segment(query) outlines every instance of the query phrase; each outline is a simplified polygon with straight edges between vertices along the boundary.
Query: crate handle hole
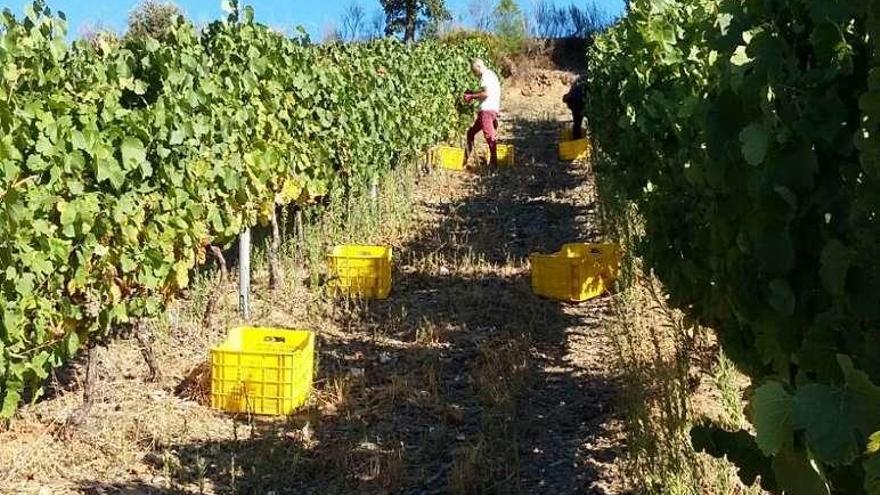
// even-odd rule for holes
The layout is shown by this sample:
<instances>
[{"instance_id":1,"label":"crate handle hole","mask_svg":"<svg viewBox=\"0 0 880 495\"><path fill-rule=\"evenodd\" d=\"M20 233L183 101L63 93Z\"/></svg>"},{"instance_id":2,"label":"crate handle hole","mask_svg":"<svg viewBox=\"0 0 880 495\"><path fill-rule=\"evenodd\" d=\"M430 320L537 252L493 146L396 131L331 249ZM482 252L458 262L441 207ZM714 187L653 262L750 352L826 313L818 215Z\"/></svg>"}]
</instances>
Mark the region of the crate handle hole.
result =
<instances>
[{"instance_id":1,"label":"crate handle hole","mask_svg":"<svg viewBox=\"0 0 880 495\"><path fill-rule=\"evenodd\" d=\"M278 336L268 336L264 337L264 342L268 342L281 343L285 342L285 338Z\"/></svg>"}]
</instances>

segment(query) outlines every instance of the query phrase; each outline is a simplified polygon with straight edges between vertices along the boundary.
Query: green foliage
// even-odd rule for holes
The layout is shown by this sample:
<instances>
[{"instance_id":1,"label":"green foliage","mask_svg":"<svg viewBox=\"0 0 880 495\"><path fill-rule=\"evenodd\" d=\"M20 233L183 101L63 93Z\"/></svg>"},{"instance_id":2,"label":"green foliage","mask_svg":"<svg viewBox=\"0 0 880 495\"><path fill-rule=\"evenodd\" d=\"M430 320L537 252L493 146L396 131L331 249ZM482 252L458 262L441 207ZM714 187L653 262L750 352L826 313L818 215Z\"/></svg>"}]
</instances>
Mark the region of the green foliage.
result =
<instances>
[{"instance_id":1,"label":"green foliage","mask_svg":"<svg viewBox=\"0 0 880 495\"><path fill-rule=\"evenodd\" d=\"M662 281L672 304L700 323L717 329L725 352L756 384L750 398L750 417L757 431L756 446L772 457L776 484L788 493L877 493L877 454L865 454L869 437L880 429L880 319L880 228L876 212L880 201L880 20L875 2L820 0L765 2L745 0L635 0L623 21L598 38L590 53L589 112L597 145L608 157L596 170L613 189L604 192L635 204L646 225L638 252Z\"/></svg>"},{"instance_id":2,"label":"green foliage","mask_svg":"<svg viewBox=\"0 0 880 495\"><path fill-rule=\"evenodd\" d=\"M501 44L504 51L508 53L512 53L521 49L526 41L527 35L525 17L517 4L514 0L500 0L494 11L494 32Z\"/></svg>"},{"instance_id":3,"label":"green foliage","mask_svg":"<svg viewBox=\"0 0 880 495\"><path fill-rule=\"evenodd\" d=\"M427 26L436 28L436 23L451 19L451 15L446 6L444 0L381 0L380 2L386 15L386 35L402 34L405 42L414 41L417 31L421 28Z\"/></svg>"},{"instance_id":4,"label":"green foliage","mask_svg":"<svg viewBox=\"0 0 880 495\"><path fill-rule=\"evenodd\" d=\"M205 261L205 246L229 244L243 228L268 219L277 203L309 203L322 196L344 195L462 128L468 109L457 98L468 87L470 58L486 54L479 42L403 44L390 40L355 45L315 47L300 39L288 39L254 22L252 10L236 11L225 21L215 22L201 32L179 17L160 42L148 36L127 38L117 45L81 42L67 45L65 20L37 1L19 21L7 9L0 18L0 170L0 325L0 417L9 417L24 397L36 397L42 380L94 337L133 318L158 316L171 297L188 284L193 267Z\"/></svg>"},{"instance_id":5,"label":"green foliage","mask_svg":"<svg viewBox=\"0 0 880 495\"><path fill-rule=\"evenodd\" d=\"M157 39L163 39L174 27L177 23L177 18L183 15L181 9L172 2L160 0L144 0L133 9L128 18L128 36L137 37L151 37Z\"/></svg>"}]
</instances>

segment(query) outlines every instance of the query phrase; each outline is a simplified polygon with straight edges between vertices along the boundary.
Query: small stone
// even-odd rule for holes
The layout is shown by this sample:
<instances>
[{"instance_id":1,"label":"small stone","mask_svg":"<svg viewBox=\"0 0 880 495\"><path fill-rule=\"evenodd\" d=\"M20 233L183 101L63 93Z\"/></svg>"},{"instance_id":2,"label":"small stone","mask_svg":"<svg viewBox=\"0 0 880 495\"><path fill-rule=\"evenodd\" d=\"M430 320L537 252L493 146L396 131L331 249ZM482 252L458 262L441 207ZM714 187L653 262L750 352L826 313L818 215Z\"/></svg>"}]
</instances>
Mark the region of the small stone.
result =
<instances>
[{"instance_id":1,"label":"small stone","mask_svg":"<svg viewBox=\"0 0 880 495\"><path fill-rule=\"evenodd\" d=\"M161 401L167 397L167 393L165 391L161 390L157 390L155 391L151 391L149 394L149 398L155 402Z\"/></svg>"}]
</instances>

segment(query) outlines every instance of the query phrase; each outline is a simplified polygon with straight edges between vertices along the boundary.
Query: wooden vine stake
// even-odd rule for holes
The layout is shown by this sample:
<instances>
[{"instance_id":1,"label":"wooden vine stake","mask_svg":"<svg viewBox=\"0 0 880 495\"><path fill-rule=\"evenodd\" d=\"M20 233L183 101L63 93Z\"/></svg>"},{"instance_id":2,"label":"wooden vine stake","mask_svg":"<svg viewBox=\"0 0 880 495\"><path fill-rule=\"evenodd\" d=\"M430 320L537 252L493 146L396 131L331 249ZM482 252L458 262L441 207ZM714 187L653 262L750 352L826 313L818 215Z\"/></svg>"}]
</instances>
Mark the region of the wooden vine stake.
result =
<instances>
[{"instance_id":1,"label":"wooden vine stake","mask_svg":"<svg viewBox=\"0 0 880 495\"><path fill-rule=\"evenodd\" d=\"M161 370L156 360L152 345L152 337L147 320L143 318L136 319L134 335L145 362L147 364L149 372L148 381L154 383L158 382L161 378Z\"/></svg>"},{"instance_id":2,"label":"wooden vine stake","mask_svg":"<svg viewBox=\"0 0 880 495\"><path fill-rule=\"evenodd\" d=\"M305 258L305 235L301 208L297 207L295 211L294 217L295 229L297 241L297 250L298 261L302 263Z\"/></svg>"},{"instance_id":3,"label":"wooden vine stake","mask_svg":"<svg viewBox=\"0 0 880 495\"><path fill-rule=\"evenodd\" d=\"M97 352L95 343L87 346L86 355L85 371L82 384L83 396L83 402L77 409L73 411L66 422L62 427L60 431L61 436L68 436L73 428L75 429L82 425L88 417L93 406L95 397L96 367Z\"/></svg>"},{"instance_id":4,"label":"wooden vine stake","mask_svg":"<svg viewBox=\"0 0 880 495\"><path fill-rule=\"evenodd\" d=\"M250 293L251 259L251 230L248 228L241 233L239 240L239 309L242 320L247 321L250 319L250 304L249 297Z\"/></svg>"}]
</instances>

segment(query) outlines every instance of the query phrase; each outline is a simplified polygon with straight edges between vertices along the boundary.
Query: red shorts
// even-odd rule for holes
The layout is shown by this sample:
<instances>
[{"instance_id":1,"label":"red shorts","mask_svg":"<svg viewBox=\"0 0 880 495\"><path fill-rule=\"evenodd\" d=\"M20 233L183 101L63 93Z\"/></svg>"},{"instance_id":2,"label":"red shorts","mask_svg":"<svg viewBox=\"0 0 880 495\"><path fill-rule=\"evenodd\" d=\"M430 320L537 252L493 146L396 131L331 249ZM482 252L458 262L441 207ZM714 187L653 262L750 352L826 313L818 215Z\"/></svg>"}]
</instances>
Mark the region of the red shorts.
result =
<instances>
[{"instance_id":1,"label":"red shorts","mask_svg":"<svg viewBox=\"0 0 880 495\"><path fill-rule=\"evenodd\" d=\"M497 122L498 112L490 111L480 111L477 116L476 120L468 132L468 137L469 141L473 140L477 133L483 132L487 142L494 142L497 138L496 132L498 124Z\"/></svg>"}]
</instances>

